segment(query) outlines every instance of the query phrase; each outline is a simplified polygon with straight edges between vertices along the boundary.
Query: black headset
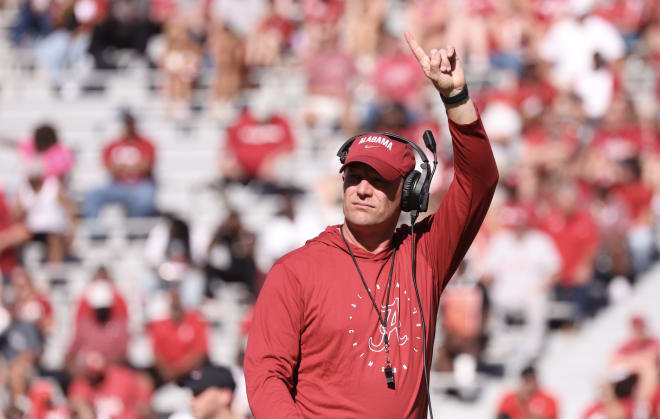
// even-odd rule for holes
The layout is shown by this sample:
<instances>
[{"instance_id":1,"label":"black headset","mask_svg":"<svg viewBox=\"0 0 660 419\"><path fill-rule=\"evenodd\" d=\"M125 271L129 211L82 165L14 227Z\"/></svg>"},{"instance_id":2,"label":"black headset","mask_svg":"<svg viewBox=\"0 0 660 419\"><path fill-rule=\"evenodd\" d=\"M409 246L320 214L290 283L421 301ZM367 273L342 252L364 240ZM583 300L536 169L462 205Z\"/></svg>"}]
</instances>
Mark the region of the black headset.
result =
<instances>
[{"instance_id":1,"label":"black headset","mask_svg":"<svg viewBox=\"0 0 660 419\"><path fill-rule=\"evenodd\" d=\"M434 161L434 167L432 171L428 160L422 149L412 141L392 133L386 132L370 132L370 133L361 134L351 137L342 145L337 153L341 163L344 164L348 154L349 148L356 139L364 135L380 135L388 137L389 139L410 145L420 155L422 162L421 167L424 173L423 178L421 173L413 168L404 178L402 189L401 204L402 211L407 212L413 211L424 212L428 208L430 184L437 165L437 156ZM423 136L425 144L435 156L435 142L431 130L426 130Z\"/></svg>"}]
</instances>

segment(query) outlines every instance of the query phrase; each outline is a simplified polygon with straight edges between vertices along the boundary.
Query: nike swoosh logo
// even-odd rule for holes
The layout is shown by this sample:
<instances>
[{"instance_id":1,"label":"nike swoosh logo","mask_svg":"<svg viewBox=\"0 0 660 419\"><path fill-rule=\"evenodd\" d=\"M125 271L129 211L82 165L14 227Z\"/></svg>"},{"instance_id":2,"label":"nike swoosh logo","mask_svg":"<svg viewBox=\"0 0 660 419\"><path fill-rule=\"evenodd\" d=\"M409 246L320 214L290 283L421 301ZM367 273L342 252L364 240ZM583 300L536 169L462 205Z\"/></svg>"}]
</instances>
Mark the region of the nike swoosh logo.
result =
<instances>
[{"instance_id":1,"label":"nike swoosh logo","mask_svg":"<svg viewBox=\"0 0 660 419\"><path fill-rule=\"evenodd\" d=\"M374 148L379 147L378 145L365 145L364 148Z\"/></svg>"}]
</instances>

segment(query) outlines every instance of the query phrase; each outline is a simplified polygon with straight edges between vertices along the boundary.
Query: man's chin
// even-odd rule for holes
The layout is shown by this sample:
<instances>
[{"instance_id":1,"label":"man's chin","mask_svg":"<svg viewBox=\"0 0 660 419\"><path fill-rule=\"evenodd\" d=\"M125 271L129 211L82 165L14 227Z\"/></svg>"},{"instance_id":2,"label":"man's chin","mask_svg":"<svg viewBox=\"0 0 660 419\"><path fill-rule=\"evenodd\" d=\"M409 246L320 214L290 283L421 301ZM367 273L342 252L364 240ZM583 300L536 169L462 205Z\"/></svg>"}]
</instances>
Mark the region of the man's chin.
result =
<instances>
[{"instance_id":1,"label":"man's chin","mask_svg":"<svg viewBox=\"0 0 660 419\"><path fill-rule=\"evenodd\" d=\"M373 217L365 216L367 214L360 214L357 216L347 217L346 220L352 227L363 229L372 229L380 227L385 224L380 220L374 219Z\"/></svg>"}]
</instances>

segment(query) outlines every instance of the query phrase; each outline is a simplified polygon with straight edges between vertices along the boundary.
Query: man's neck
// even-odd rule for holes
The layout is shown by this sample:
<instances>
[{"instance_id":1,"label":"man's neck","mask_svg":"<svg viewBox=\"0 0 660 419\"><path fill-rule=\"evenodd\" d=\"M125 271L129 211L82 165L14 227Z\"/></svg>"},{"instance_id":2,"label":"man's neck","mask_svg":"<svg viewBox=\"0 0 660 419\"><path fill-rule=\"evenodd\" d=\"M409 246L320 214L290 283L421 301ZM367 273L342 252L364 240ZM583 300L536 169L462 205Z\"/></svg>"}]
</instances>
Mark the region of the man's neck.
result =
<instances>
[{"instance_id":1,"label":"man's neck","mask_svg":"<svg viewBox=\"0 0 660 419\"><path fill-rule=\"evenodd\" d=\"M396 224L373 231L361 231L358 229L352 228L346 221L342 227L346 239L351 246L356 246L375 254L379 253L387 248L390 244Z\"/></svg>"}]
</instances>

